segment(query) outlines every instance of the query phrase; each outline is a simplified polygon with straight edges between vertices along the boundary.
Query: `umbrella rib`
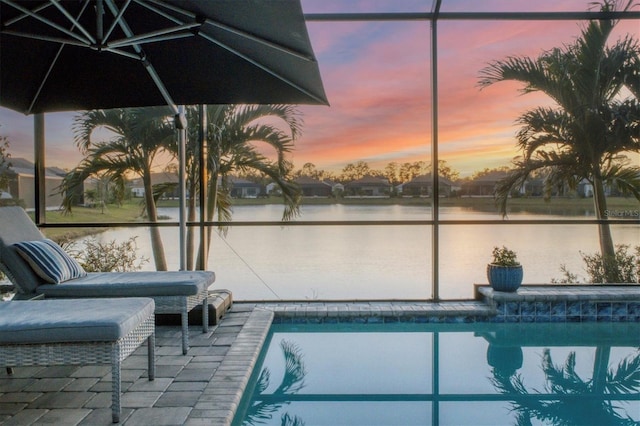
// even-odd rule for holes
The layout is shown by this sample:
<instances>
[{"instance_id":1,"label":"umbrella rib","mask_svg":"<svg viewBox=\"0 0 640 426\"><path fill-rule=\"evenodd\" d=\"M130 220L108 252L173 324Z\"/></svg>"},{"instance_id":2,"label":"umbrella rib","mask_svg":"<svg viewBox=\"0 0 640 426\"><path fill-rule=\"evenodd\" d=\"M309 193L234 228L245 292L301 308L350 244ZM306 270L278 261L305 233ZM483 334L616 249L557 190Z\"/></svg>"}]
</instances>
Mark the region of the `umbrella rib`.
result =
<instances>
[{"instance_id":1,"label":"umbrella rib","mask_svg":"<svg viewBox=\"0 0 640 426\"><path fill-rule=\"evenodd\" d=\"M143 55L141 54L137 54L125 51L125 50L114 49L112 48L107 47L103 49L104 52L108 52L114 54L115 54L139 61L143 61L144 59Z\"/></svg>"},{"instance_id":2,"label":"umbrella rib","mask_svg":"<svg viewBox=\"0 0 640 426\"><path fill-rule=\"evenodd\" d=\"M131 2L131 0L127 0L127 1L122 7L116 16L110 27L106 33L104 37L104 41L108 40L111 34L115 29L115 27L119 24L122 17L125 12L129 6Z\"/></svg>"},{"instance_id":3,"label":"umbrella rib","mask_svg":"<svg viewBox=\"0 0 640 426\"><path fill-rule=\"evenodd\" d=\"M7 0L3 0L4 3L15 8L20 11L29 16L67 35L85 44L90 45L91 41L83 38L79 35L71 31L67 30L59 25L35 13L30 10L23 7L11 1Z\"/></svg>"},{"instance_id":4,"label":"umbrella rib","mask_svg":"<svg viewBox=\"0 0 640 426\"><path fill-rule=\"evenodd\" d=\"M276 50L280 51L310 62L316 61L313 57L282 45L265 39L248 32L208 18L206 18L204 23L236 35L240 36ZM164 12L156 7L151 6L149 3L157 4L157 6L165 8L184 15L196 21L198 17L193 13L178 7L159 2L158 0L148 0L145 2L138 0L134 0L139 4L153 11L158 14L179 24L183 24L183 21L171 15Z\"/></svg>"},{"instance_id":5,"label":"umbrella rib","mask_svg":"<svg viewBox=\"0 0 640 426\"><path fill-rule=\"evenodd\" d=\"M206 19L205 23L231 33L259 43L263 45L282 52L291 55L309 62L313 62L316 60L311 56L265 39L234 27L210 19Z\"/></svg>"},{"instance_id":6,"label":"umbrella rib","mask_svg":"<svg viewBox=\"0 0 640 426\"><path fill-rule=\"evenodd\" d=\"M110 47L118 47L129 46L142 43L147 43L150 41L159 41L172 39L172 38L193 36L193 33L181 34L175 36L167 36L184 30L189 30L195 27L198 27L202 24L196 23L191 24L187 24L177 27L169 28L129 37L111 42L107 45ZM166 36L168 37L160 37L162 36Z\"/></svg>"},{"instance_id":7,"label":"umbrella rib","mask_svg":"<svg viewBox=\"0 0 640 426\"><path fill-rule=\"evenodd\" d=\"M65 45L59 47L57 52L47 71L38 88L38 89L29 106L28 115L32 112L33 108L39 97L41 92L61 53Z\"/></svg>"},{"instance_id":8,"label":"umbrella rib","mask_svg":"<svg viewBox=\"0 0 640 426\"><path fill-rule=\"evenodd\" d=\"M8 20L5 22L5 26L9 26L22 20L28 17L29 15L24 13L23 14L15 17L15 18ZM37 13L51 6L51 4L47 3L45 3L37 7L31 11ZM0 0L0 3L4 3L10 5L12 4L6 0Z\"/></svg>"},{"instance_id":9,"label":"umbrella rib","mask_svg":"<svg viewBox=\"0 0 640 426\"><path fill-rule=\"evenodd\" d=\"M326 100L319 97L287 78L277 73L268 67L247 56L233 48L210 36L199 32L199 35L237 56L278 79L283 82L309 96L321 104L326 104Z\"/></svg>"},{"instance_id":10,"label":"umbrella rib","mask_svg":"<svg viewBox=\"0 0 640 426\"><path fill-rule=\"evenodd\" d=\"M57 0L49 0L73 25L73 26L78 28L80 32L82 32L92 43L96 43L96 39L90 34L88 30L85 29L83 25L82 25L63 7L59 4Z\"/></svg>"},{"instance_id":11,"label":"umbrella rib","mask_svg":"<svg viewBox=\"0 0 640 426\"><path fill-rule=\"evenodd\" d=\"M125 39L116 46L111 45L113 44L108 44L108 48L116 47L119 48L136 45L136 46L146 44L157 42L172 40L183 38L193 37L195 35L188 33L181 34L176 34L154 37L150 37L146 39L143 39L135 43L128 43Z\"/></svg>"},{"instance_id":12,"label":"umbrella rib","mask_svg":"<svg viewBox=\"0 0 640 426\"><path fill-rule=\"evenodd\" d=\"M314 94L297 84L279 74L253 59L208 35L198 31L198 35L202 36L209 41L217 45L268 73L281 81L298 90L322 104L326 104L326 100ZM245 31L206 18L204 22L223 30L249 39L258 43L304 60L308 62L316 62L315 58L278 44L256 36ZM178 7L163 3L161 3L157 0L133 0L137 3L178 24L183 24L184 22L177 18L147 3L152 3L160 7L165 8L184 15L192 19L199 19L195 14Z\"/></svg>"},{"instance_id":13,"label":"umbrella rib","mask_svg":"<svg viewBox=\"0 0 640 426\"><path fill-rule=\"evenodd\" d=\"M52 71L65 45L70 44L77 45L85 48L88 47L85 43L79 43L72 40L65 40L58 49L54 58L50 64L43 78L40 83L34 96L31 100L27 113L30 114L33 110L34 106L38 99L42 90ZM18 32L11 31L6 33L14 33L15 36L28 37L31 35L18 33ZM89 3L85 2L78 15L81 16ZM17 22L28 16L29 14L18 17L11 21L13 22ZM34 9L37 13L47 8L46 7L42 6ZM34 36L34 38L46 41L49 41L45 39L46 38ZM77 21L72 19L73 22Z\"/></svg>"},{"instance_id":14,"label":"umbrella rib","mask_svg":"<svg viewBox=\"0 0 640 426\"><path fill-rule=\"evenodd\" d=\"M138 44L133 44L132 46L136 52L140 54L139 58L141 62L154 82L168 106L169 106L176 115L178 114L178 108L166 88L153 66L146 57L142 48ZM125 20L121 18L118 21L119 25L126 36L133 36L133 32ZM114 16L118 16L118 8L113 2L113 0L105 0L110 11Z\"/></svg>"},{"instance_id":15,"label":"umbrella rib","mask_svg":"<svg viewBox=\"0 0 640 426\"><path fill-rule=\"evenodd\" d=\"M73 40L36 34L24 33L10 30L6 30L1 33L8 35L13 35L13 36L51 42L82 47L87 48L92 47L86 43Z\"/></svg>"}]
</instances>

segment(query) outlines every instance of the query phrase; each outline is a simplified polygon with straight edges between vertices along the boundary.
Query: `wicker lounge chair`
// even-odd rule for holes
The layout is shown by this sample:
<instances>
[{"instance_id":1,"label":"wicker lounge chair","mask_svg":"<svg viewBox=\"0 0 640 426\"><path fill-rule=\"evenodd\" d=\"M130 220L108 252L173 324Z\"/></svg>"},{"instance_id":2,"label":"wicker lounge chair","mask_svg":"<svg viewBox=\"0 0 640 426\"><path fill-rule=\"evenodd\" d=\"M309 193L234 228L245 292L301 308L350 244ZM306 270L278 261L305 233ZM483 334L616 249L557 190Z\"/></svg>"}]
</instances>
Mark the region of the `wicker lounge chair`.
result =
<instances>
[{"instance_id":1,"label":"wicker lounge chair","mask_svg":"<svg viewBox=\"0 0 640 426\"><path fill-rule=\"evenodd\" d=\"M97 298L120 297L149 297L155 300L155 314L180 314L181 318L183 355L187 353L189 347L188 314L194 307L202 305L202 320L203 332L208 332L208 288L215 280L215 274L210 271L155 271L92 273L56 284L47 283L17 251L14 244L29 241L41 241L46 239L21 207L0 207L0 269L7 275L14 285L17 293L22 296L44 295L45 299L56 298Z\"/></svg>"},{"instance_id":2,"label":"wicker lounge chair","mask_svg":"<svg viewBox=\"0 0 640 426\"><path fill-rule=\"evenodd\" d=\"M155 370L155 344L154 301L148 298L127 298L120 299L45 300L39 301L12 301L0 303L0 365L9 366L33 366L101 364L110 364L112 369L112 421L116 423L120 421L121 405L121 362L139 347L146 339L148 344L148 372L149 380L154 380Z\"/></svg>"}]
</instances>

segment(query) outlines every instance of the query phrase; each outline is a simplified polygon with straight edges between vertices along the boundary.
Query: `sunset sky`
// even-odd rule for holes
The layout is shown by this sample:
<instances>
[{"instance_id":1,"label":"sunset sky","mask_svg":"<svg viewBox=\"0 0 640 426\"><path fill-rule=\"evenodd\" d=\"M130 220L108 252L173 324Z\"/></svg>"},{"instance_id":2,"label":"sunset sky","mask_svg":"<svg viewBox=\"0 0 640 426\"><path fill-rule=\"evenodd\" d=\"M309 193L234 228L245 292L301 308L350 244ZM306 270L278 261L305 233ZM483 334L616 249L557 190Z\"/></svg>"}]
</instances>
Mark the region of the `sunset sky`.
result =
<instances>
[{"instance_id":1,"label":"sunset sky","mask_svg":"<svg viewBox=\"0 0 640 426\"><path fill-rule=\"evenodd\" d=\"M399 163L430 159L431 135L429 21L393 22L350 22L308 22L308 28L331 106L301 106L305 123L302 136L296 143L293 160L298 168L309 161L319 168L338 172L347 164L362 160L381 170L391 160ZM571 42L579 35L580 24L576 22L472 21L440 21L438 25L439 89L439 155L464 177L482 169L507 165L516 154L514 147L515 118L526 109L547 102L540 95L519 96L517 84L502 83L480 91L477 86L478 74L488 61L512 55L536 56L544 50ZM82 158L72 142L71 121L74 113L46 114L47 166L73 168ZM303 8L306 13L333 12L425 12L430 10L430 2L425 0L408 1L388 0L371 1L323 0L303 0ZM586 0L556 1L510 1L444 0L442 11L587 10L590 2ZM33 158L33 119L0 107L0 135L9 137L12 156ZM620 22L614 38L627 33L638 35L640 28L638 20Z\"/></svg>"}]
</instances>

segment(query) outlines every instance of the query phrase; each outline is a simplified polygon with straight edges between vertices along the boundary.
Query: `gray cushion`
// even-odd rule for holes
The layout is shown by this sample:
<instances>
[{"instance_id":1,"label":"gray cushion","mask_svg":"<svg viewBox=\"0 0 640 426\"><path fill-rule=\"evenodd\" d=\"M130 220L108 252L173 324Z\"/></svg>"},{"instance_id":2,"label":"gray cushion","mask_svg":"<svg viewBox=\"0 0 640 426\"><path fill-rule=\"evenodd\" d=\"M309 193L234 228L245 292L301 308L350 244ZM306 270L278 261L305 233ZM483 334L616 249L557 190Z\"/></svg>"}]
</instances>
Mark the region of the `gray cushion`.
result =
<instances>
[{"instance_id":1,"label":"gray cushion","mask_svg":"<svg viewBox=\"0 0 640 426\"><path fill-rule=\"evenodd\" d=\"M126 335L153 314L155 305L152 299L144 298L128 298L124 299L90 299L68 300L14 301L0 303L0 344L75 342L106 341L114 341Z\"/></svg>"},{"instance_id":2,"label":"gray cushion","mask_svg":"<svg viewBox=\"0 0 640 426\"><path fill-rule=\"evenodd\" d=\"M0 210L0 256L0 260L4 265L9 275L18 292L27 294L33 293L38 285L44 283L44 280L36 274L26 261L18 254L13 244L21 241L44 240L43 236L33 222L22 208L18 206L0 207Z\"/></svg>"},{"instance_id":3,"label":"gray cushion","mask_svg":"<svg viewBox=\"0 0 640 426\"><path fill-rule=\"evenodd\" d=\"M89 273L84 277L71 280L58 284L45 284L37 287L36 292L45 295L45 298L130 297L177 296L187 296L194 295L206 290L215 280L215 274L210 271L139 271L131 272Z\"/></svg>"}]
</instances>

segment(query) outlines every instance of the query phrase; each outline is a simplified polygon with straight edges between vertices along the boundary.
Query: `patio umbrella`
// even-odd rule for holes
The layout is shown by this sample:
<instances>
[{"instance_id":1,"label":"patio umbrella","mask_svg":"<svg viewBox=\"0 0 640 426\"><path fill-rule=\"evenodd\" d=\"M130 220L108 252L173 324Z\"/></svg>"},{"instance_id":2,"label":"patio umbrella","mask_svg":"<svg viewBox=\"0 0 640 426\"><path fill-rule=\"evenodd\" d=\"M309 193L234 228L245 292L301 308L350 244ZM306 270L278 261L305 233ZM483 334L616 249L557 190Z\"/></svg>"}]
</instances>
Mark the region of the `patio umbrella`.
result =
<instances>
[{"instance_id":1,"label":"patio umbrella","mask_svg":"<svg viewBox=\"0 0 640 426\"><path fill-rule=\"evenodd\" d=\"M168 105L176 116L176 127L180 129L179 155L181 190L180 216L181 268L184 267L185 212L184 163L185 116L176 105L242 103L328 104L313 51L309 39L299 0L41 0L0 0L0 105L27 114L49 112Z\"/></svg>"},{"instance_id":2,"label":"patio umbrella","mask_svg":"<svg viewBox=\"0 0 640 426\"><path fill-rule=\"evenodd\" d=\"M0 0L0 105L28 114L42 112L188 104L265 103L327 104L318 68L309 40L299 0L41 0Z\"/></svg>"}]
</instances>

